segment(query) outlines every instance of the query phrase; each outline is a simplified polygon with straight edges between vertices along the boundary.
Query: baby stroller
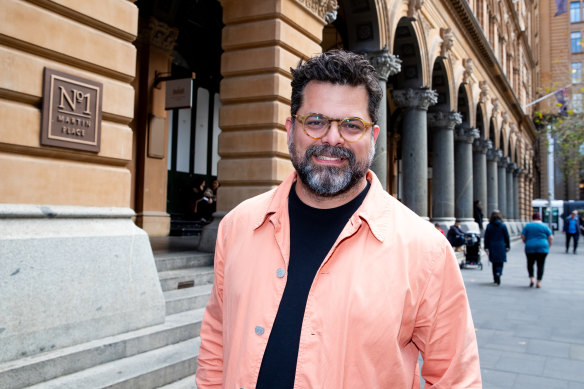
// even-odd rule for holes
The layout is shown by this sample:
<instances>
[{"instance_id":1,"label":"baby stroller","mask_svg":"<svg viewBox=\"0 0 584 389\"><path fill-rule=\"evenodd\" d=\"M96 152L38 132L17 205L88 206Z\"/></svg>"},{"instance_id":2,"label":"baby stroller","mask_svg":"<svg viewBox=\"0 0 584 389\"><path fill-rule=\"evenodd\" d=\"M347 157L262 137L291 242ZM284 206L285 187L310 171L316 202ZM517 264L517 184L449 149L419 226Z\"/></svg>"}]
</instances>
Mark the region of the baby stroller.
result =
<instances>
[{"instance_id":1,"label":"baby stroller","mask_svg":"<svg viewBox=\"0 0 584 389\"><path fill-rule=\"evenodd\" d=\"M465 259L460 264L460 269L467 268L478 268L482 271L483 267L481 260L481 255L480 251L481 247L481 238L480 234L471 232L467 232L465 235Z\"/></svg>"}]
</instances>

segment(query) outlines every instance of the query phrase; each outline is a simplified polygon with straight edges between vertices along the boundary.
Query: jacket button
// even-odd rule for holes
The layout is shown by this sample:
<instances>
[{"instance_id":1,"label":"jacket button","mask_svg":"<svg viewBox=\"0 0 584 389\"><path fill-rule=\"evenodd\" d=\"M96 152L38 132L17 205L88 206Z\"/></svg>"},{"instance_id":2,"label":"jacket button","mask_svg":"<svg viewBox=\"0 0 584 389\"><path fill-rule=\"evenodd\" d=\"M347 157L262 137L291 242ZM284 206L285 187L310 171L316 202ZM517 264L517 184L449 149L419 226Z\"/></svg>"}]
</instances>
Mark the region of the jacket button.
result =
<instances>
[{"instance_id":1,"label":"jacket button","mask_svg":"<svg viewBox=\"0 0 584 389\"><path fill-rule=\"evenodd\" d=\"M264 333L264 328L261 326L256 326L255 329L255 333L258 335L263 335Z\"/></svg>"},{"instance_id":2,"label":"jacket button","mask_svg":"<svg viewBox=\"0 0 584 389\"><path fill-rule=\"evenodd\" d=\"M276 274L278 278L282 278L284 277L286 272L285 271L283 268L278 268L276 272Z\"/></svg>"}]
</instances>

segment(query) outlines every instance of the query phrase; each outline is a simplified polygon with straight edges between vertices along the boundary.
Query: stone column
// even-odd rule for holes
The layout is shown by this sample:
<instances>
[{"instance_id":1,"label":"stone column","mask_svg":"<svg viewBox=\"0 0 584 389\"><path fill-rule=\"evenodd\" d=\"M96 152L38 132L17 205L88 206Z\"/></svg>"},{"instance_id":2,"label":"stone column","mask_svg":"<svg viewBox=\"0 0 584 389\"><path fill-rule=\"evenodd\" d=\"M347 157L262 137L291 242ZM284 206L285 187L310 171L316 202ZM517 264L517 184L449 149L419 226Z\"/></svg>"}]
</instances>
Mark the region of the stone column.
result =
<instances>
[{"instance_id":1,"label":"stone column","mask_svg":"<svg viewBox=\"0 0 584 389\"><path fill-rule=\"evenodd\" d=\"M521 220L520 219L519 208L520 203L519 188L519 176L521 173L522 169L517 167L516 167L512 173L513 177L514 198L513 203L514 204L513 211L513 218L517 221Z\"/></svg>"},{"instance_id":2,"label":"stone column","mask_svg":"<svg viewBox=\"0 0 584 389\"><path fill-rule=\"evenodd\" d=\"M455 131L455 170L455 217L465 223L469 223L473 222L473 168L472 143L481 135L477 129L471 128L457 127ZM478 230L478 224L475 229Z\"/></svg>"},{"instance_id":3,"label":"stone column","mask_svg":"<svg viewBox=\"0 0 584 389\"><path fill-rule=\"evenodd\" d=\"M380 105L379 114L377 122L380 128L375 147L375 155L370 169L376 174L385 190L388 189L387 183L388 171L388 157L387 148L388 144L387 133L388 128L387 113L387 83L388 77L396 74L401 71L401 60L393 55L389 54L388 49L384 49L368 53L368 59L375 68L379 78L379 82L383 93Z\"/></svg>"},{"instance_id":4,"label":"stone column","mask_svg":"<svg viewBox=\"0 0 584 389\"><path fill-rule=\"evenodd\" d=\"M506 171L506 182L507 186L506 199L507 199L506 204L506 213L504 216L505 219L514 219L514 210L515 196L513 180L513 172L518 166L514 163L508 163Z\"/></svg>"},{"instance_id":5,"label":"stone column","mask_svg":"<svg viewBox=\"0 0 584 389\"><path fill-rule=\"evenodd\" d=\"M485 217L489 218L491 213L499 207L498 198L498 183L497 162L502 154L500 150L496 150L492 146L488 151L486 156L487 160L487 201Z\"/></svg>"},{"instance_id":6,"label":"stone column","mask_svg":"<svg viewBox=\"0 0 584 389\"><path fill-rule=\"evenodd\" d=\"M432 147L433 153L432 186L432 220L448 227L453 224L455 216L454 207L455 203L454 184L454 127L461 124L462 120L461 114L456 112L436 112L428 114L428 124L433 132L433 143Z\"/></svg>"},{"instance_id":7,"label":"stone column","mask_svg":"<svg viewBox=\"0 0 584 389\"><path fill-rule=\"evenodd\" d=\"M427 217L427 172L428 168L427 151L427 111L429 106L437 103L437 92L422 87L421 89L392 90L392 97L397 106L404 110L402 137L402 171L408 173L403 175L403 203L422 217Z\"/></svg>"},{"instance_id":8,"label":"stone column","mask_svg":"<svg viewBox=\"0 0 584 389\"><path fill-rule=\"evenodd\" d=\"M492 147L492 143L490 140L480 139L476 139L473 143L473 200L480 200L484 210L486 213L487 197L487 163L486 152Z\"/></svg>"},{"instance_id":9,"label":"stone column","mask_svg":"<svg viewBox=\"0 0 584 389\"><path fill-rule=\"evenodd\" d=\"M501 213L503 217L506 217L507 211L507 199L506 195L507 189L507 185L506 170L508 163L509 165L508 157L503 157L501 151L501 155L497 162L498 170L498 208Z\"/></svg>"}]
</instances>

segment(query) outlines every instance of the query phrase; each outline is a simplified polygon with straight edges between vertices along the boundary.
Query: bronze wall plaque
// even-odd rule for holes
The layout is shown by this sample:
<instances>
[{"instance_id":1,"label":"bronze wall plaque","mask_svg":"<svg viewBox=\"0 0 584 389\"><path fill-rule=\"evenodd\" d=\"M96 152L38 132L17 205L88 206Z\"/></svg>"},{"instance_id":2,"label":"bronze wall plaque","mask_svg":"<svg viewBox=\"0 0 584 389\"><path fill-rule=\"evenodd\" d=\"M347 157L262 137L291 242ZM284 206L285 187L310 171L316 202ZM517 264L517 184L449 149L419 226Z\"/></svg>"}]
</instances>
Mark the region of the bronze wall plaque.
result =
<instances>
[{"instance_id":1,"label":"bronze wall plaque","mask_svg":"<svg viewBox=\"0 0 584 389\"><path fill-rule=\"evenodd\" d=\"M46 145L95 152L100 152L101 119L102 111L102 93L103 87L101 83L57 71L49 68L45 68L44 75L43 100L41 134L41 144Z\"/></svg>"}]
</instances>

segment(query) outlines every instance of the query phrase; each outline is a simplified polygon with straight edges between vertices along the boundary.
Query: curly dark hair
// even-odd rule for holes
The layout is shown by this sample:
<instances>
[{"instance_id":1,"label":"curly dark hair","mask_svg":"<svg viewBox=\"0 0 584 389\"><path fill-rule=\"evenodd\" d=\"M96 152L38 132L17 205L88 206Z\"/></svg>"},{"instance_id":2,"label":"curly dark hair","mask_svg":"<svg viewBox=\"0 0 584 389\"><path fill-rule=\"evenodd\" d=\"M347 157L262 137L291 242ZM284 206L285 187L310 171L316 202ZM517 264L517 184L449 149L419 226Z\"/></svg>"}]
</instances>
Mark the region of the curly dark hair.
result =
<instances>
[{"instance_id":1,"label":"curly dark hair","mask_svg":"<svg viewBox=\"0 0 584 389\"><path fill-rule=\"evenodd\" d=\"M377 123L380 103L382 96L382 92L375 69L364 56L352 52L341 50L331 50L320 55L309 59L304 63L300 61L296 69L291 69L292 76L291 115L295 115L302 104L304 90L307 84L311 81L317 81L328 82L339 85L345 85L355 87L362 85L366 88L369 97L368 106L368 112L371 118L372 122Z\"/></svg>"}]
</instances>

